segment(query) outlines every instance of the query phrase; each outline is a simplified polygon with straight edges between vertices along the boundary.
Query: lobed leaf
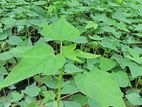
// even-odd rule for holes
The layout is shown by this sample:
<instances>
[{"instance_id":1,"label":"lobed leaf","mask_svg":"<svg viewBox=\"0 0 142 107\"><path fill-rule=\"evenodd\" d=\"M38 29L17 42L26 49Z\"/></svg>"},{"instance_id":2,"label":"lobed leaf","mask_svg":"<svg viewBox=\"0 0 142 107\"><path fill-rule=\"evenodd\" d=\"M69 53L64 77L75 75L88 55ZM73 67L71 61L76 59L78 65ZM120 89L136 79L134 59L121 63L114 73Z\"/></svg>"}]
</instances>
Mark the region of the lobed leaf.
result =
<instances>
[{"instance_id":1,"label":"lobed leaf","mask_svg":"<svg viewBox=\"0 0 142 107\"><path fill-rule=\"evenodd\" d=\"M45 37L53 40L66 41L74 41L74 39L76 39L79 35L80 37L80 31L77 29L63 18L60 19L56 22L49 25L45 26L41 32L41 34Z\"/></svg>"},{"instance_id":2,"label":"lobed leaf","mask_svg":"<svg viewBox=\"0 0 142 107\"><path fill-rule=\"evenodd\" d=\"M43 73L47 75L52 75L56 74L59 69L63 66L65 62L65 58L61 55L56 55L55 57L53 49L48 45L44 44L40 44L35 46L31 49L24 53L23 56L22 60L14 67L8 75L0 84L0 89L8 86L18 82L25 79L33 76L40 73Z\"/></svg>"},{"instance_id":3,"label":"lobed leaf","mask_svg":"<svg viewBox=\"0 0 142 107\"><path fill-rule=\"evenodd\" d=\"M76 45L77 44L71 44L73 45L65 46L61 49L63 50L63 55L67 58L71 60L76 61L82 63L82 60L78 58L80 57L81 58L83 58L90 59L99 57L100 55L93 54L85 52L83 52L83 51L78 49L76 50L75 51Z\"/></svg>"}]
</instances>

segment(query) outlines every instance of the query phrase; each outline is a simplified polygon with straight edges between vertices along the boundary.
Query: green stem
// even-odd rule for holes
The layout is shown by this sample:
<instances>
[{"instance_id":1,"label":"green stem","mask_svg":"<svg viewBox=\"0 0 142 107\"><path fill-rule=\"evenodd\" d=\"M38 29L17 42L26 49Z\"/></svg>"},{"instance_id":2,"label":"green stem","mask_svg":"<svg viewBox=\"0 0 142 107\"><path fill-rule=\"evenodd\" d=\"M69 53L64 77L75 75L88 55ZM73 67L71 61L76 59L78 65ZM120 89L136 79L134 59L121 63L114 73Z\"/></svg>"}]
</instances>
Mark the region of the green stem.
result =
<instances>
[{"instance_id":1,"label":"green stem","mask_svg":"<svg viewBox=\"0 0 142 107\"><path fill-rule=\"evenodd\" d=\"M141 78L141 76L139 76L136 82L136 87L137 89L140 82Z\"/></svg>"},{"instance_id":2,"label":"green stem","mask_svg":"<svg viewBox=\"0 0 142 107\"><path fill-rule=\"evenodd\" d=\"M62 51L63 44L61 40L60 43L60 54L64 53Z\"/></svg>"},{"instance_id":3,"label":"green stem","mask_svg":"<svg viewBox=\"0 0 142 107\"><path fill-rule=\"evenodd\" d=\"M58 89L57 102L58 107L61 107L61 85L63 77L64 70L65 69L61 68L58 80ZM60 47L60 54L62 54L62 42L61 40Z\"/></svg>"},{"instance_id":4,"label":"green stem","mask_svg":"<svg viewBox=\"0 0 142 107\"><path fill-rule=\"evenodd\" d=\"M4 96L6 102L7 100L7 96L5 90L6 89L3 89L3 92Z\"/></svg>"},{"instance_id":5,"label":"green stem","mask_svg":"<svg viewBox=\"0 0 142 107\"><path fill-rule=\"evenodd\" d=\"M61 81L62 83L63 74L64 70L62 69L61 68L60 74L58 80L58 90L57 103L58 107L62 106L61 105Z\"/></svg>"}]
</instances>

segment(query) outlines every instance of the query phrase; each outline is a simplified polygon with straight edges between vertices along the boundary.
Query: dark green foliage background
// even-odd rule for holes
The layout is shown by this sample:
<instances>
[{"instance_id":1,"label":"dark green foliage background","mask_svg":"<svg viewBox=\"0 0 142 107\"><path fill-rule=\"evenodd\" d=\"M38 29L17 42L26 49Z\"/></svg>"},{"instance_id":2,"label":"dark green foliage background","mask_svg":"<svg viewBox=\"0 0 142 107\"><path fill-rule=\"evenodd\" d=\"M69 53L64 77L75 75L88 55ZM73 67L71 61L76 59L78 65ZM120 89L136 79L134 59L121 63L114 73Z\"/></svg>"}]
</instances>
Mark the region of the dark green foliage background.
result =
<instances>
[{"instance_id":1,"label":"dark green foliage background","mask_svg":"<svg viewBox=\"0 0 142 107\"><path fill-rule=\"evenodd\" d=\"M140 0L73 0L5 0L0 0L0 68L0 83L7 76L10 71L20 60L18 56L22 51L22 49L16 50L13 55L10 50L16 47L26 47L34 45L38 43L47 43L54 48L55 54L59 53L59 41L51 41L43 36L41 32L44 26L56 22L59 18L64 17L81 32L81 38L74 41L78 43L77 48L89 53L101 55L100 58L83 60L84 63L82 64L75 62L70 61L71 64L75 64L78 68L77 70L80 72L85 72L89 70L96 69L100 69L110 73L117 79L120 87L124 95L124 101L128 107L136 107L142 105L141 91L142 85L142 18L142 1ZM22 81L14 85L5 88L0 91L0 107L18 107L18 105L21 107L42 107L48 102L52 102L56 100L57 84L57 75L53 76L38 75ZM76 73L72 72L64 76L64 81L63 85L68 83L73 85L70 85L64 89L62 97L63 101L69 101L65 103L66 107L100 107L93 101L88 97L84 95L77 91L73 86L74 86L73 78ZM68 69L74 71L70 64L65 70L68 72ZM70 44L70 42L62 42L66 45ZM76 106L69 106L73 104Z\"/></svg>"}]
</instances>

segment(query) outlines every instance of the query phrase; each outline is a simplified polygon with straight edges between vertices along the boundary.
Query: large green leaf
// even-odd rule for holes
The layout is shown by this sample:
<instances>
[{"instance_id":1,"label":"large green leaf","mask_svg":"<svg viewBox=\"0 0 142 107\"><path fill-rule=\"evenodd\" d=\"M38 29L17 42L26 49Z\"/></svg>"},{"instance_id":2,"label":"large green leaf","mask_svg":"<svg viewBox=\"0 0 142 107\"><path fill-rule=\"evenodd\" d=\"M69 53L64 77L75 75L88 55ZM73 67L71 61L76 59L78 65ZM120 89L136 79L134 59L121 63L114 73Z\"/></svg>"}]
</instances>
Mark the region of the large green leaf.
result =
<instances>
[{"instance_id":1,"label":"large green leaf","mask_svg":"<svg viewBox=\"0 0 142 107\"><path fill-rule=\"evenodd\" d=\"M57 74L55 73L63 66L65 62L65 58L61 55L56 55L55 57L53 49L48 45L45 44L35 45L34 47L23 54L23 57L20 63L17 64L11 71L8 75L0 84L0 89L8 86L13 84L30 77L35 75L39 73L43 73L47 75Z\"/></svg>"},{"instance_id":2,"label":"large green leaf","mask_svg":"<svg viewBox=\"0 0 142 107\"><path fill-rule=\"evenodd\" d=\"M122 99L123 96L117 83L115 78L110 74L106 72L98 70L99 71L95 71L87 72L83 74L78 74L75 78L75 83L79 90L86 95L96 101L96 103L102 107L114 106L115 107L125 107L125 105Z\"/></svg>"},{"instance_id":3,"label":"large green leaf","mask_svg":"<svg viewBox=\"0 0 142 107\"><path fill-rule=\"evenodd\" d=\"M76 39L79 35L80 37L80 33L78 29L77 29L63 18L60 19L56 22L46 26L44 26L43 31L42 29L41 33L43 36L53 40L57 40L62 41L64 40L69 41L74 41L74 39Z\"/></svg>"}]
</instances>

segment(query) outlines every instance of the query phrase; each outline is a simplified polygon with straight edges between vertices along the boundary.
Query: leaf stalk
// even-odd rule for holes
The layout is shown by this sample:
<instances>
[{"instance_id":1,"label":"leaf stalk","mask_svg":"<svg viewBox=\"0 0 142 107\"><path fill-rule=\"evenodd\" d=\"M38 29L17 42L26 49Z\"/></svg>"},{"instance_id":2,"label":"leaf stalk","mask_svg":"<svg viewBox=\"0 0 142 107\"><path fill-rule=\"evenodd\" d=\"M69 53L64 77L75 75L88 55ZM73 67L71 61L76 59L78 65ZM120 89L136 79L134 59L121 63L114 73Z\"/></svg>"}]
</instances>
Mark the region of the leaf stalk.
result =
<instances>
[{"instance_id":1,"label":"leaf stalk","mask_svg":"<svg viewBox=\"0 0 142 107\"><path fill-rule=\"evenodd\" d=\"M58 79L58 88L57 101L57 106L60 107L61 107L61 88L63 76L64 70L65 69L61 68L60 73ZM60 45L60 54L64 53L62 52L62 48L63 44L61 40Z\"/></svg>"}]
</instances>

